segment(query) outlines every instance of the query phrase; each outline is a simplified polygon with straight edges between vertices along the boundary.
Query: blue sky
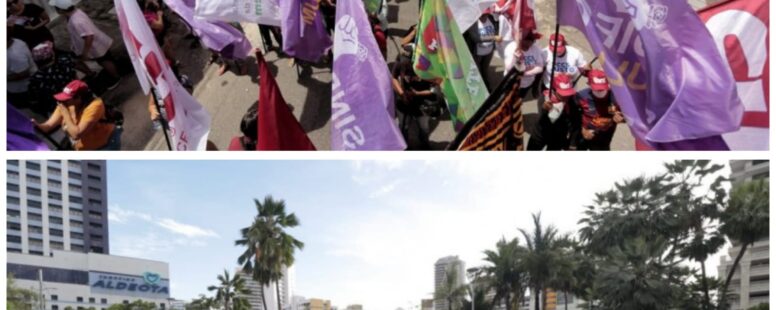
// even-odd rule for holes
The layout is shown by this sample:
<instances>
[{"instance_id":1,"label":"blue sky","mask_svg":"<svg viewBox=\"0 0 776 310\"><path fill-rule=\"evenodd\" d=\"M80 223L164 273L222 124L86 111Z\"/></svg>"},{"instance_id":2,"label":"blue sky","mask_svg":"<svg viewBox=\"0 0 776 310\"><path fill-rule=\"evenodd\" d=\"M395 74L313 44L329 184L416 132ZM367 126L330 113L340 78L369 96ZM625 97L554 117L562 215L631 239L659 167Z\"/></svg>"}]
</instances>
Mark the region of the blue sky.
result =
<instances>
[{"instance_id":1,"label":"blue sky","mask_svg":"<svg viewBox=\"0 0 776 310\"><path fill-rule=\"evenodd\" d=\"M252 199L270 195L286 201L287 209L300 217L301 226L288 231L306 244L304 250L297 254L294 291L298 295L332 300L333 305L362 304L369 309L393 309L419 303L421 298L429 298L433 289L433 263L442 256L458 255L470 266L481 265L482 250L492 247L501 236L517 237L517 227L529 227L531 212L542 211L544 222L556 225L563 231L575 232L583 206L591 202L594 192L609 189L616 180L662 171L662 161L657 159L621 160L611 161L612 157L582 156L575 160L522 161L507 159L411 161L111 161L108 165L110 248L112 254L166 261L170 265L172 297L187 300L207 291L206 286L216 283L215 276L226 268L233 272L241 249L233 245L240 228L249 225L256 211ZM713 271L719 257L709 258Z\"/></svg>"}]
</instances>

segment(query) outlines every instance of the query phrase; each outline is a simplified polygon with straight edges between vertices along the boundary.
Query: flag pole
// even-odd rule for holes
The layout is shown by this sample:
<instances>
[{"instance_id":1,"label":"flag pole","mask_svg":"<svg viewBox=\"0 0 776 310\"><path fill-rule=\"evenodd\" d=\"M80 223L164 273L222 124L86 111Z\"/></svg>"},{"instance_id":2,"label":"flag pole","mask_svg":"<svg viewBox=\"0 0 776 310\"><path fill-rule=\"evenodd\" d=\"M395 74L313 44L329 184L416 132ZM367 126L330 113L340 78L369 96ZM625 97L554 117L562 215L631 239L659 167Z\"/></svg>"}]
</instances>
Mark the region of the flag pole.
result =
<instances>
[{"instance_id":1,"label":"flag pole","mask_svg":"<svg viewBox=\"0 0 776 310\"><path fill-rule=\"evenodd\" d=\"M159 103L157 99L156 93L156 89L152 87L151 91L151 95L152 97L158 113L159 113L159 122L161 123L163 132L167 146L169 151L173 151L172 145L168 134L169 125L167 121L161 112L162 112L162 108Z\"/></svg>"},{"instance_id":2,"label":"flag pole","mask_svg":"<svg viewBox=\"0 0 776 310\"><path fill-rule=\"evenodd\" d=\"M560 5L562 1L558 0L556 3L556 15L555 36L555 40L553 50L550 85L549 84L550 95L554 94L553 93L553 86L555 75L557 59L557 54L559 31L560 27L557 13L560 11Z\"/></svg>"}]
</instances>

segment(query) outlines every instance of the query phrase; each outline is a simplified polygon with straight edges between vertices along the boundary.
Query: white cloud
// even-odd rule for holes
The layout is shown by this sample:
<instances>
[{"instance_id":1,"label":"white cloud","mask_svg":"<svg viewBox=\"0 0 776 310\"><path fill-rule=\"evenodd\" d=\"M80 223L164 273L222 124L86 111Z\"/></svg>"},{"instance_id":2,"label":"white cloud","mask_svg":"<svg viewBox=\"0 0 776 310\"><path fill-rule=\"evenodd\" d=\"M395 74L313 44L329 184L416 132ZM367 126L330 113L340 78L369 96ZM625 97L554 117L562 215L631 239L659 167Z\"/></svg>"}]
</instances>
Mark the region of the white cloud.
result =
<instances>
[{"instance_id":1,"label":"white cloud","mask_svg":"<svg viewBox=\"0 0 776 310\"><path fill-rule=\"evenodd\" d=\"M172 219L166 218L156 221L157 225L171 232L191 238L206 237L218 237L218 234L211 230L202 228L192 225L180 223Z\"/></svg>"},{"instance_id":2,"label":"white cloud","mask_svg":"<svg viewBox=\"0 0 776 310\"><path fill-rule=\"evenodd\" d=\"M141 219L147 221L151 221L151 216L147 214L142 213L130 210L124 209L116 205L109 207L108 212L109 221L120 223L125 223L133 219Z\"/></svg>"},{"instance_id":3,"label":"white cloud","mask_svg":"<svg viewBox=\"0 0 776 310\"><path fill-rule=\"evenodd\" d=\"M386 195L392 193L400 182L400 180L396 180L392 182L381 186L370 194L370 198L378 198Z\"/></svg>"}]
</instances>

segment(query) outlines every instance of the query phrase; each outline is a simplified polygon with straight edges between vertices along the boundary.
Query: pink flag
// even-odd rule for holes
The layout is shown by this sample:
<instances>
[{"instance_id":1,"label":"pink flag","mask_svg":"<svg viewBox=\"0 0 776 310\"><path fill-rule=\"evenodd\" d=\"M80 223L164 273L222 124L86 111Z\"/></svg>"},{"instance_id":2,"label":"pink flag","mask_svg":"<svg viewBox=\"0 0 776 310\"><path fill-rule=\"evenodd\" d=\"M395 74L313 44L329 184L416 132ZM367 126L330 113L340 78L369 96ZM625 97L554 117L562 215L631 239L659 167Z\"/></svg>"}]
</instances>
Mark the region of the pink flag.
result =
<instances>
[{"instance_id":1,"label":"pink flag","mask_svg":"<svg viewBox=\"0 0 776 310\"><path fill-rule=\"evenodd\" d=\"M163 99L161 103L166 113L171 141L174 150L205 150L210 126L210 117L207 112L182 86L177 79L162 53L160 48L136 1L114 0L115 6L125 45L144 93L148 94L153 87Z\"/></svg>"}]
</instances>

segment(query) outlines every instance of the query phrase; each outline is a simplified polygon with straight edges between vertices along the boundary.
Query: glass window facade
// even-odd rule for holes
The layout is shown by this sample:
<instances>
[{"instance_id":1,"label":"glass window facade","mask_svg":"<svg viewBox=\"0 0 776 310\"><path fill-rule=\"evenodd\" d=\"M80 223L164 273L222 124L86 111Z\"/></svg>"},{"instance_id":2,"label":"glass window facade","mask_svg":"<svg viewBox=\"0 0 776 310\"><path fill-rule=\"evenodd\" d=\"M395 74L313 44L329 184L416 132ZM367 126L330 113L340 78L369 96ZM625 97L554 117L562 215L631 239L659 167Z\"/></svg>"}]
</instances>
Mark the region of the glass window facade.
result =
<instances>
[{"instance_id":1,"label":"glass window facade","mask_svg":"<svg viewBox=\"0 0 776 310\"><path fill-rule=\"evenodd\" d=\"M38 280L38 270L43 270L43 280L49 282L83 285L88 285L89 275L88 277L88 272L84 271L71 270L55 268L33 266L9 263L7 265L7 272L13 274L15 278L36 281Z\"/></svg>"}]
</instances>

